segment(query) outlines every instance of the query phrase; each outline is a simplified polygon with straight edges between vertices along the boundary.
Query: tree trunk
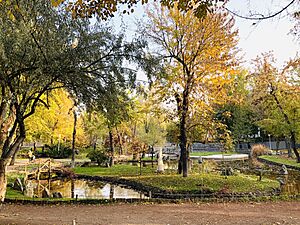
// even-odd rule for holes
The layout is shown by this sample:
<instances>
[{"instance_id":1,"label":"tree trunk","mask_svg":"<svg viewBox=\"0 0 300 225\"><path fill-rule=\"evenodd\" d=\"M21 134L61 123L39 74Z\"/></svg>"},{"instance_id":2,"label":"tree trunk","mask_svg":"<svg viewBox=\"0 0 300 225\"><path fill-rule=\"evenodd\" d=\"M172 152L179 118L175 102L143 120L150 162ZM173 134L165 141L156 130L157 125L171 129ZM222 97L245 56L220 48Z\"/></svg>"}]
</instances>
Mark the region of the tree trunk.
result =
<instances>
[{"instance_id":1,"label":"tree trunk","mask_svg":"<svg viewBox=\"0 0 300 225\"><path fill-rule=\"evenodd\" d=\"M72 154L71 167L74 168L75 166L75 143L76 137L77 121L77 115L75 110L73 111L74 119L73 131L72 140Z\"/></svg>"},{"instance_id":2,"label":"tree trunk","mask_svg":"<svg viewBox=\"0 0 300 225\"><path fill-rule=\"evenodd\" d=\"M180 122L180 142L181 156L181 160L183 177L187 177L188 175L188 163L187 146L187 142L186 125L186 121L188 110L188 92L186 89L183 93L182 108Z\"/></svg>"},{"instance_id":3,"label":"tree trunk","mask_svg":"<svg viewBox=\"0 0 300 225\"><path fill-rule=\"evenodd\" d=\"M15 163L15 161L17 154L18 151L16 151L13 155L10 162L10 166L13 166Z\"/></svg>"},{"instance_id":4,"label":"tree trunk","mask_svg":"<svg viewBox=\"0 0 300 225\"><path fill-rule=\"evenodd\" d=\"M122 135L118 130L116 126L116 131L118 140L119 150L119 155L122 155L123 153L123 144Z\"/></svg>"},{"instance_id":5,"label":"tree trunk","mask_svg":"<svg viewBox=\"0 0 300 225\"><path fill-rule=\"evenodd\" d=\"M7 184L6 171L6 164L7 164L4 160L0 160L0 202L4 202L6 191Z\"/></svg>"},{"instance_id":6,"label":"tree trunk","mask_svg":"<svg viewBox=\"0 0 300 225\"><path fill-rule=\"evenodd\" d=\"M114 164L114 150L113 139L113 135L111 129L109 129L109 142L111 155L110 166L112 167Z\"/></svg>"},{"instance_id":7,"label":"tree trunk","mask_svg":"<svg viewBox=\"0 0 300 225\"><path fill-rule=\"evenodd\" d=\"M300 163L300 156L298 150L297 152L296 141L295 132L292 131L291 134L291 142L292 148L297 160L297 163Z\"/></svg>"},{"instance_id":8,"label":"tree trunk","mask_svg":"<svg viewBox=\"0 0 300 225\"><path fill-rule=\"evenodd\" d=\"M183 152L180 152L180 154L178 162L178 171L177 169L179 175L180 174L182 173L182 154L181 153Z\"/></svg>"},{"instance_id":9,"label":"tree trunk","mask_svg":"<svg viewBox=\"0 0 300 225\"><path fill-rule=\"evenodd\" d=\"M291 148L290 139L289 141L287 137L285 137L285 141L286 147L288 150L288 157L291 158L292 156L292 152Z\"/></svg>"}]
</instances>

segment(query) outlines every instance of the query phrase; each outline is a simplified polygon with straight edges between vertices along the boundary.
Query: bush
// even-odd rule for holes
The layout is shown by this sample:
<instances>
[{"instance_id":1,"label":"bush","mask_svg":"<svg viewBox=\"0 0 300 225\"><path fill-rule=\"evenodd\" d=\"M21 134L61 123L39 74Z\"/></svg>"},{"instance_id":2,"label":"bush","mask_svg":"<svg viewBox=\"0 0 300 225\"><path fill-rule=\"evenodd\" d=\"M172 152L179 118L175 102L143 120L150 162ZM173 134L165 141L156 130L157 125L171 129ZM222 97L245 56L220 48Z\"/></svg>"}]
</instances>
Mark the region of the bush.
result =
<instances>
[{"instance_id":1,"label":"bush","mask_svg":"<svg viewBox=\"0 0 300 225\"><path fill-rule=\"evenodd\" d=\"M255 158L257 158L257 157L262 155L266 155L270 152L269 148L268 148L264 145L260 144L256 144L252 146L251 149L251 156Z\"/></svg>"},{"instance_id":2,"label":"bush","mask_svg":"<svg viewBox=\"0 0 300 225\"><path fill-rule=\"evenodd\" d=\"M107 154L103 151L105 150L99 149L95 149L97 150L93 150L87 154L87 156L92 162L96 162L98 165L99 166L104 164L108 162L109 158Z\"/></svg>"},{"instance_id":3,"label":"bush","mask_svg":"<svg viewBox=\"0 0 300 225\"><path fill-rule=\"evenodd\" d=\"M60 145L59 149L58 146L59 145L54 145L48 146L50 145L45 145L45 149L44 156L52 158L69 158L72 154L72 149L69 147L64 145Z\"/></svg>"}]
</instances>

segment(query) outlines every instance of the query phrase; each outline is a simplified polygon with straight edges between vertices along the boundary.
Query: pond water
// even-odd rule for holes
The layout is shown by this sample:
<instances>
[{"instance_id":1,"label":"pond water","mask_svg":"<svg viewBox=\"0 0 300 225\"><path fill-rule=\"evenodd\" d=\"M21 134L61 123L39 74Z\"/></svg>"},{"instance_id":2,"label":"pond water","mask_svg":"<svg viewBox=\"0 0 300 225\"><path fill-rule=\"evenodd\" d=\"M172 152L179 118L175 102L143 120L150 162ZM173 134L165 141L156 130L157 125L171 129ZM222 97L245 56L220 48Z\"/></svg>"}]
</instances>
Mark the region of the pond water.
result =
<instances>
[{"instance_id":1,"label":"pond water","mask_svg":"<svg viewBox=\"0 0 300 225\"><path fill-rule=\"evenodd\" d=\"M42 180L38 181L34 180L28 180L26 186L25 196L31 197L35 196L42 197L42 193L45 187L51 192L51 197L54 192L58 192L62 194L63 198L68 198L89 199L132 199L147 198L144 194L138 192L132 189L127 188L120 185L114 185L97 181L92 181L77 179L73 180L67 179L65 180L54 180L50 181L46 180Z\"/></svg>"}]
</instances>

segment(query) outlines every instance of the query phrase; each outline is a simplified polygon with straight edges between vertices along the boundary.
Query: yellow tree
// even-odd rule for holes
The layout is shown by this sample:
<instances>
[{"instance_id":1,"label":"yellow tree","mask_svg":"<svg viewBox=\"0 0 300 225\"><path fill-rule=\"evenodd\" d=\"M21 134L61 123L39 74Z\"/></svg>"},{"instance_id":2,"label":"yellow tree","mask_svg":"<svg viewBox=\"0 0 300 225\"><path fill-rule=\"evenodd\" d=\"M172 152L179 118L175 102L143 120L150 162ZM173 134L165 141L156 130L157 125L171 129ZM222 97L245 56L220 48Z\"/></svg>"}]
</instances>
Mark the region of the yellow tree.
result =
<instances>
[{"instance_id":1,"label":"yellow tree","mask_svg":"<svg viewBox=\"0 0 300 225\"><path fill-rule=\"evenodd\" d=\"M40 141L49 144L53 144L59 142L57 141L71 142L72 138L73 126L74 121L73 114L73 101L70 97L67 92L62 89L57 89L59 90L54 90L48 95L48 99L43 99L49 103L49 108L45 108L44 105L41 105L36 108L35 114L25 120L25 124L27 129L27 136L25 141L33 141L31 142ZM84 142L84 136L82 126L82 122L80 118L78 122L77 136L80 142Z\"/></svg>"},{"instance_id":2,"label":"yellow tree","mask_svg":"<svg viewBox=\"0 0 300 225\"><path fill-rule=\"evenodd\" d=\"M148 38L154 42L157 48L156 54L162 59L162 63L166 65L164 73L157 76L156 82L160 89L160 93L167 99L173 98L177 106L177 113L180 125L180 138L181 158L179 166L182 166L183 177L188 176L188 169L187 164L188 160L187 143L187 120L191 113L190 106L200 104L212 105L217 100L222 100L226 94L224 88L229 84L234 73L234 67L237 63L236 58L237 31L233 30L234 21L226 14L221 12L219 13L209 14L203 19L196 18L192 12L182 13L176 7L169 9L155 5L148 13L150 21L145 27L144 33Z\"/></svg>"}]
</instances>

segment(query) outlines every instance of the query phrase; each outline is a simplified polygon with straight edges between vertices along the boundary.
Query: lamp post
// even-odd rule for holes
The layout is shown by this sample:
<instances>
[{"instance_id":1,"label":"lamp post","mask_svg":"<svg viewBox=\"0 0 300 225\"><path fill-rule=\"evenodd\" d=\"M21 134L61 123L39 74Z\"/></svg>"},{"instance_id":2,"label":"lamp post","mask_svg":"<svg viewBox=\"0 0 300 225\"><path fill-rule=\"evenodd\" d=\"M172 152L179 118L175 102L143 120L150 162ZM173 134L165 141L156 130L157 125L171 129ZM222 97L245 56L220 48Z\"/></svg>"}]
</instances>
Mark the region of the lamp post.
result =
<instances>
[{"instance_id":1,"label":"lamp post","mask_svg":"<svg viewBox=\"0 0 300 225\"><path fill-rule=\"evenodd\" d=\"M270 151L272 149L271 146L271 134L268 134L269 138L269 145Z\"/></svg>"}]
</instances>

